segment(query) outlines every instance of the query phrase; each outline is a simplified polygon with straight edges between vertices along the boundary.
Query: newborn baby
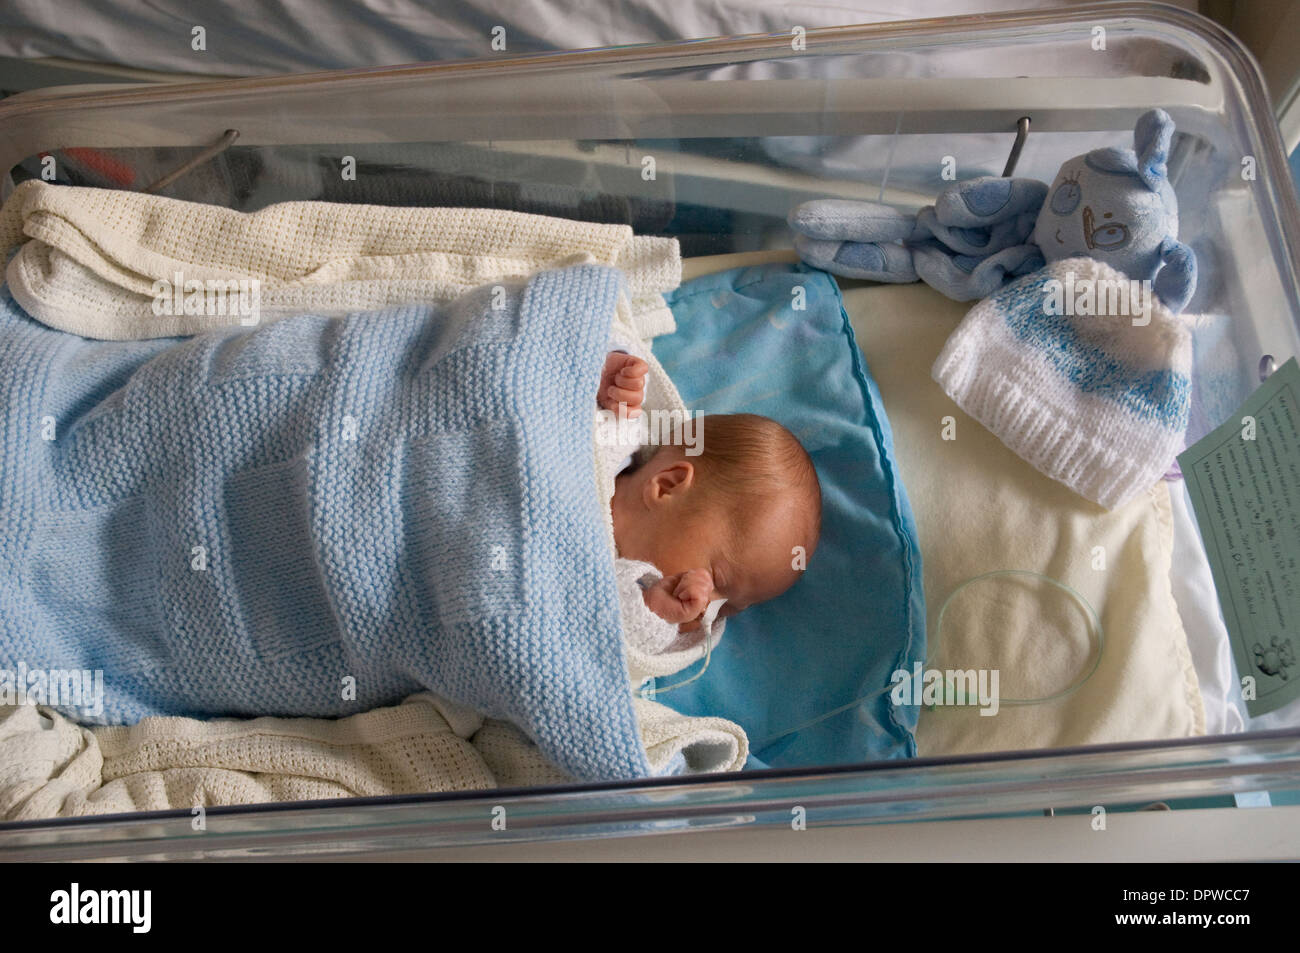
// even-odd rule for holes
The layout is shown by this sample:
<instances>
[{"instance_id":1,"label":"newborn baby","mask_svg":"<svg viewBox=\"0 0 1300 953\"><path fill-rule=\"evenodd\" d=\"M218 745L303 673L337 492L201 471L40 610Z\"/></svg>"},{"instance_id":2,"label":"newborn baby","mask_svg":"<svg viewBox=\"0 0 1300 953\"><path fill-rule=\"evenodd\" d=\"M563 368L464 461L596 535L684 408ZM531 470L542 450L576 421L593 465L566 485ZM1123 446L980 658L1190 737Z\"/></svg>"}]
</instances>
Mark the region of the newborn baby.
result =
<instances>
[{"instance_id":1,"label":"newborn baby","mask_svg":"<svg viewBox=\"0 0 1300 953\"><path fill-rule=\"evenodd\" d=\"M699 455L688 455L682 441L656 448L638 463L628 462L617 476L611 504L620 590L629 645L648 654L680 651L701 641L700 622L711 602L726 600L718 616L723 618L779 595L793 585L816 546L820 532L821 498L818 476L806 451L788 430L771 419L751 414L707 415L696 420ZM607 356L597 399L603 411L635 418L641 415L649 364L635 353L613 352Z\"/></svg>"}]
</instances>

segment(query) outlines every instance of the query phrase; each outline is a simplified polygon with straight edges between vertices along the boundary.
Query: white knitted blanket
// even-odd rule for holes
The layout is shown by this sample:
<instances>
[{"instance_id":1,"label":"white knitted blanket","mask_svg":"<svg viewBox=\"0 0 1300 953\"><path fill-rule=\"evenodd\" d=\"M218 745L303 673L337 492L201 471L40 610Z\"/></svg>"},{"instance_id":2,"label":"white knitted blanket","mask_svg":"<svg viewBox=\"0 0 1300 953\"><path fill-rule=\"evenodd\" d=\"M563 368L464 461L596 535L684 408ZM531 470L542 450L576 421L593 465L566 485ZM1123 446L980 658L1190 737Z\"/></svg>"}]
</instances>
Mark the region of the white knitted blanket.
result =
<instances>
[{"instance_id":1,"label":"white knitted blanket","mask_svg":"<svg viewBox=\"0 0 1300 953\"><path fill-rule=\"evenodd\" d=\"M429 693L420 693L400 704L337 720L267 718L205 721L183 718L148 718L130 727L83 727L40 705L0 706L0 820L24 820L283 801L483 789L569 783L573 780L544 759L522 732L508 722L484 718ZM725 719L686 717L652 701L634 697L634 706L650 762L657 774L679 758L691 772L740 770L749 751L744 732Z\"/></svg>"}]
</instances>

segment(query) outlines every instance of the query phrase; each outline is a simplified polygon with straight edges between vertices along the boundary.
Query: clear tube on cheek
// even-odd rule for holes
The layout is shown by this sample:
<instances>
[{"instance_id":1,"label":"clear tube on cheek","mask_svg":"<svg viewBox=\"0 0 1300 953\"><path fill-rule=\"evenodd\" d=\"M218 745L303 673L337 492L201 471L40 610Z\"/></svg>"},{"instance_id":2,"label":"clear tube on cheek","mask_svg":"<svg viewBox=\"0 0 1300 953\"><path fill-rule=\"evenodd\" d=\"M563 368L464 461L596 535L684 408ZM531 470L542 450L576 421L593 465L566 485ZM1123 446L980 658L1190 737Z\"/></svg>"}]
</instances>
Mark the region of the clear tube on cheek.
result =
<instances>
[{"instance_id":1,"label":"clear tube on cheek","mask_svg":"<svg viewBox=\"0 0 1300 953\"><path fill-rule=\"evenodd\" d=\"M701 619L701 627L705 629L706 633L712 634L714 625L717 620L722 609L727 600L723 598L719 598L710 602Z\"/></svg>"}]
</instances>

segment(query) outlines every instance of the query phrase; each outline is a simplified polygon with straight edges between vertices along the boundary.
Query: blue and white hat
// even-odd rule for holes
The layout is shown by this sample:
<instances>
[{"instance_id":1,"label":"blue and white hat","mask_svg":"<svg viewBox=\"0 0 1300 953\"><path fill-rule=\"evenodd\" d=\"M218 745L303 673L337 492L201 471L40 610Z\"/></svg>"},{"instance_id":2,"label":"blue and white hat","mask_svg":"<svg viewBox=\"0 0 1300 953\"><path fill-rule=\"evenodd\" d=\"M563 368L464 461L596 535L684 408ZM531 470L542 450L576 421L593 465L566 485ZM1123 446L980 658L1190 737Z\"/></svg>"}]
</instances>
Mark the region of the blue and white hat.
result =
<instances>
[{"instance_id":1,"label":"blue and white hat","mask_svg":"<svg viewBox=\"0 0 1300 953\"><path fill-rule=\"evenodd\" d=\"M1173 314L1151 290L1151 282L1134 281L1093 257L1078 257L1055 262L1008 285L974 306L951 336L932 368L932 376L963 411L985 426L1013 451L1045 474L1108 509L1118 507L1162 478L1182 448L1190 410L1193 319Z\"/></svg>"}]
</instances>

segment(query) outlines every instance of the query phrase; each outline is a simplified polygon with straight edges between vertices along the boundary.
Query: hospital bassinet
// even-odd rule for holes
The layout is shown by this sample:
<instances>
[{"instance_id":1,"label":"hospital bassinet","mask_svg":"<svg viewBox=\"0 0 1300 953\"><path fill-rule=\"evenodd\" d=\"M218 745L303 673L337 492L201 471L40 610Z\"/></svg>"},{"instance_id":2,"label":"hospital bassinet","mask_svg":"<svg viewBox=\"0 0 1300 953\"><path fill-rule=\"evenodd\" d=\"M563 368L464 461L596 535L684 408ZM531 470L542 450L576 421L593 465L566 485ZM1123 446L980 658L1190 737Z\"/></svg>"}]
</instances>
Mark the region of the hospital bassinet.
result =
<instances>
[{"instance_id":1,"label":"hospital bassinet","mask_svg":"<svg viewBox=\"0 0 1300 953\"><path fill-rule=\"evenodd\" d=\"M1300 219L1266 94L1249 54L1209 22L1174 9L1135 5L832 29L678 44L342 72L158 87L75 87L25 94L0 103L0 162L39 174L42 153L73 147L115 156L174 184L167 194L249 210L287 199L488 206L632 225L637 232L677 236L686 256L789 248L785 214L800 201L828 196L883 201L914 211L943 187L942 156L961 156L961 177L1000 172L1021 117L1032 121L1017 173L1050 180L1061 160L1100 145L1125 144L1140 113L1161 105L1178 123L1169 174L1184 199L1181 235L1222 279L1200 307L1233 316L1223 353L1236 355L1230 368L1216 367L1216 408L1188 435L1194 440L1221 422L1258 386L1261 359L1281 363L1300 352ZM807 808L810 825L949 818L1300 787L1300 723L1269 730L1182 740L778 770L686 779L212 809L222 822L196 834L188 812L0 825L0 845L11 858L167 857L303 855L789 824L792 804ZM347 166L383 170L380 193L343 187ZM118 186L112 161L97 164L101 184ZM509 806L508 830L489 824L496 805Z\"/></svg>"}]
</instances>

